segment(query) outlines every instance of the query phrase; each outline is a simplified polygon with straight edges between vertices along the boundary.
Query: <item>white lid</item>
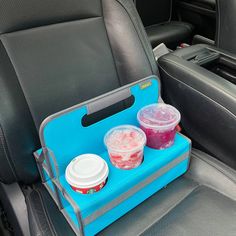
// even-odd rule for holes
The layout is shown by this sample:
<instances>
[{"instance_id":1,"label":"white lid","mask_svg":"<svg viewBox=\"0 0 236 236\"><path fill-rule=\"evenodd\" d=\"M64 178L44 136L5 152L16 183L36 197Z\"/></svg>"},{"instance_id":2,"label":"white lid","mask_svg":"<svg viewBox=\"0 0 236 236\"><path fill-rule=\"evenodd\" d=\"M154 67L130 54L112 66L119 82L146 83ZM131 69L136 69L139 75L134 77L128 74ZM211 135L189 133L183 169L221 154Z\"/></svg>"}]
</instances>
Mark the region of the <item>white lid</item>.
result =
<instances>
[{"instance_id":1,"label":"white lid","mask_svg":"<svg viewBox=\"0 0 236 236\"><path fill-rule=\"evenodd\" d=\"M123 152L130 152L134 151L138 149L142 149L146 143L146 136L144 132L139 128L131 125L121 125L123 126L118 126L108 131L104 138L104 142L108 149L112 151Z\"/></svg>"},{"instance_id":2,"label":"white lid","mask_svg":"<svg viewBox=\"0 0 236 236\"><path fill-rule=\"evenodd\" d=\"M108 176L109 169L108 168L107 164L102 158L97 155L93 154L83 154L73 159L67 167L65 176L68 183L72 186L79 188L87 188L94 187L105 181Z\"/></svg>"},{"instance_id":3,"label":"white lid","mask_svg":"<svg viewBox=\"0 0 236 236\"><path fill-rule=\"evenodd\" d=\"M160 104L152 104L147 106L143 108L138 112L137 117L138 120L141 125L147 128L150 128L162 130L167 130L173 128L180 122L181 116L179 111L174 107L163 103L158 103Z\"/></svg>"}]
</instances>

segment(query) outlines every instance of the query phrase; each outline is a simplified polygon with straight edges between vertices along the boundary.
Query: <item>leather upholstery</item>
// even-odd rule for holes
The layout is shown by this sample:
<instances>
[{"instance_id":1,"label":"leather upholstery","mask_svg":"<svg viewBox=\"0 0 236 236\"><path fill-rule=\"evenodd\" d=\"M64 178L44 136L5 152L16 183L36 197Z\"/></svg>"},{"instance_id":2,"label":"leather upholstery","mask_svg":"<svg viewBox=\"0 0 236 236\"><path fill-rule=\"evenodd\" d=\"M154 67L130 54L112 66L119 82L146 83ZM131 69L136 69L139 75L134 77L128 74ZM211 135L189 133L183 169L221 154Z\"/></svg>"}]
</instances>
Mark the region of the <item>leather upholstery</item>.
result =
<instances>
[{"instance_id":1,"label":"leather upholstery","mask_svg":"<svg viewBox=\"0 0 236 236\"><path fill-rule=\"evenodd\" d=\"M236 7L236 1L232 0L226 0L228 1L222 0L216 0L217 6L217 24L216 41L215 39L216 46L227 51L231 53L236 54L236 46L235 42L236 34L236 27L235 29L236 21L235 15Z\"/></svg>"},{"instance_id":2,"label":"leather upholstery","mask_svg":"<svg viewBox=\"0 0 236 236\"><path fill-rule=\"evenodd\" d=\"M169 48L174 49L181 43L189 43L191 39L193 32L193 26L188 23L177 21L171 21L172 13L172 0L150 0L146 1L140 0L135 0L136 7L139 13L153 48L161 43L165 43Z\"/></svg>"},{"instance_id":3,"label":"leather upholstery","mask_svg":"<svg viewBox=\"0 0 236 236\"><path fill-rule=\"evenodd\" d=\"M36 235L45 236L56 236L54 235L61 236L76 236L72 229L66 221L63 215L59 211L57 206L50 196L47 191L42 184L38 184L34 186L33 190L26 192L26 201L28 212L29 217L30 232L32 236Z\"/></svg>"},{"instance_id":4,"label":"leather upholstery","mask_svg":"<svg viewBox=\"0 0 236 236\"><path fill-rule=\"evenodd\" d=\"M122 236L127 235L131 236L144 235L166 235L170 236L179 235L226 235L233 236L235 232L236 191L236 172L222 163L216 160L212 157L194 149L192 153L190 168L186 175L178 179L140 205L105 229L98 235L113 235ZM35 185L33 191L29 193L27 200L28 208L30 212L29 217L32 221L37 220L37 224L31 224L31 229L32 235L62 235L74 236L73 231L69 228L67 223L55 205L42 185ZM41 232L38 228L42 227Z\"/></svg>"},{"instance_id":5,"label":"leather upholstery","mask_svg":"<svg viewBox=\"0 0 236 236\"><path fill-rule=\"evenodd\" d=\"M12 32L41 26L46 25L88 18L93 17L97 17L101 15L101 5L99 0L88 1L86 0L46 0L42 1L34 0L29 1L23 0L4 0L0 2L0 33Z\"/></svg>"},{"instance_id":6,"label":"leather upholstery","mask_svg":"<svg viewBox=\"0 0 236 236\"><path fill-rule=\"evenodd\" d=\"M155 25L160 23L169 22L171 18L172 12L172 0L145 0L147 1L140 0L136 0L135 3L136 3L136 7L140 16L145 27L152 25Z\"/></svg>"},{"instance_id":7,"label":"leather upholstery","mask_svg":"<svg viewBox=\"0 0 236 236\"><path fill-rule=\"evenodd\" d=\"M231 200L223 195L220 194L209 188L200 186L189 195L184 201L180 203L164 218L160 220L153 225L141 234L146 236L159 235L178 236L187 235L226 235L233 236L235 232L234 222L236 218L234 213L236 206L236 202ZM223 221L223 227L221 226ZM189 216L191 213L191 217Z\"/></svg>"},{"instance_id":8,"label":"leather upholstery","mask_svg":"<svg viewBox=\"0 0 236 236\"><path fill-rule=\"evenodd\" d=\"M29 227L32 235L74 235L74 233L41 183L35 182L38 176L32 153L40 146L37 131L42 120L48 115L57 111L125 84L152 74L158 73L152 50L138 15L131 0L70 0L66 1L54 0L37 1L15 0L2 0L0 14L2 18L0 22L0 108L0 179L6 183L17 181L29 184L27 188L23 188L28 215ZM155 195L102 232L100 235L137 235L141 233L148 234L162 230L169 235L179 230L179 224L181 229L186 228L187 232L194 226L194 232L207 232L213 235L218 232L232 232L232 222L236 222L234 213L235 206L235 172L229 168L201 153L194 151L190 172L184 177L179 179L162 191ZM206 201L211 203L208 215L202 213ZM195 214L191 221L185 216L194 209ZM226 221L223 228L219 230L219 218ZM202 223L202 218L211 224ZM180 212L187 212L183 216Z\"/></svg>"},{"instance_id":9,"label":"leather upholstery","mask_svg":"<svg viewBox=\"0 0 236 236\"><path fill-rule=\"evenodd\" d=\"M151 48L144 29L132 1L122 0L108 0L98 1L76 0L63 1L59 0L35 1L18 0L14 1L5 0L1 2L0 15L1 19L0 24L0 55L1 59L0 70L0 105L1 109L0 116L0 135L1 139L0 146L0 177L2 182L9 183L17 180L27 184L35 181L38 177L37 171L32 154L39 146L37 131L41 122L47 116L60 110L101 94L125 84L142 78L158 72Z\"/></svg>"},{"instance_id":10,"label":"leather upholstery","mask_svg":"<svg viewBox=\"0 0 236 236\"><path fill-rule=\"evenodd\" d=\"M59 0L30 1L26 0L2 0L0 10L0 75L0 177L2 182L9 183L18 181L29 187L23 188L28 214L31 235L75 235L42 184L36 182L38 176L36 166L33 159L32 152L39 148L38 131L40 123L47 115L130 82L158 72L154 57L143 27L131 0L69 0L65 1ZM197 154L195 158L188 176L179 179L164 190L157 194L103 231L100 235L132 235L136 235L141 232L149 233L148 229L153 230L150 224L155 225L154 230L161 229L157 224L166 217L168 229L176 214L176 206L183 202L180 212L188 212L197 208L203 210L205 201L215 200L210 203L213 210L209 216L216 216L217 224L219 217L227 222L223 225L232 233L232 222L235 222L234 205L234 187L233 182L235 178L235 172L216 161L213 172L213 164L208 169L209 157L199 154L201 158L201 164L199 169ZM220 230L212 221L210 226L201 224L201 219L206 216L201 211L196 213L189 225L186 217L182 220L184 225L189 229L193 226L192 222L195 221L198 227L211 233L216 233L213 229ZM205 174L204 183L200 175L203 168L207 173L211 170L214 175ZM197 202L198 206L194 208L190 208ZM199 187L202 183L209 187ZM173 210L174 215L167 214ZM221 181L217 185L219 177ZM20 234L15 230L16 235Z\"/></svg>"},{"instance_id":11,"label":"leather upholstery","mask_svg":"<svg viewBox=\"0 0 236 236\"><path fill-rule=\"evenodd\" d=\"M206 45L196 45L175 52L159 59L160 72L162 79L162 83L164 90L163 94L167 102L171 103L179 109L182 115L182 124L189 136L202 148L212 154L220 160L235 169L236 169L236 160L235 155L236 151L235 140L231 137L235 137L236 131L236 89L235 85L223 78L191 62L186 61L184 57L193 53L205 47L209 47Z\"/></svg>"},{"instance_id":12,"label":"leather upholstery","mask_svg":"<svg viewBox=\"0 0 236 236\"><path fill-rule=\"evenodd\" d=\"M161 23L163 24L152 25L148 27L146 27L146 31L153 47L155 47L161 43L165 43L167 47L172 48L174 48L182 43L186 43L190 42L192 35L193 31L193 27L191 24L183 22L173 21L169 21L171 22Z\"/></svg>"}]
</instances>

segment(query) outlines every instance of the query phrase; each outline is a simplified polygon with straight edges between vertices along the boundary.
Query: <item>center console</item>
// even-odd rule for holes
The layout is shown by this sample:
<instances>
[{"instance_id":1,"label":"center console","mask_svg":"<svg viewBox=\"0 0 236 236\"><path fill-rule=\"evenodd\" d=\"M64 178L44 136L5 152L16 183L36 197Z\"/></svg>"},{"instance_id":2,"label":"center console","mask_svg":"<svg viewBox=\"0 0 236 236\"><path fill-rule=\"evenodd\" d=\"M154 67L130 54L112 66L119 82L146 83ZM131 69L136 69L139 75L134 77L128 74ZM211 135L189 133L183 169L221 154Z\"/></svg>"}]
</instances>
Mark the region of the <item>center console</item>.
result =
<instances>
[{"instance_id":1,"label":"center console","mask_svg":"<svg viewBox=\"0 0 236 236\"><path fill-rule=\"evenodd\" d=\"M235 84L236 84L236 58L232 55L231 55L211 46L202 45L198 45L196 46L190 47L188 53L187 50L183 51L176 52L176 55L178 55L185 60L189 61L195 64L199 65L216 74Z\"/></svg>"},{"instance_id":2,"label":"center console","mask_svg":"<svg viewBox=\"0 0 236 236\"><path fill-rule=\"evenodd\" d=\"M174 51L159 58L158 63L160 71L165 101L177 107L183 115L182 120L182 124L185 132L194 140L196 146L210 153L236 170L236 140L235 142L236 134L236 57L213 46L199 44Z\"/></svg>"}]
</instances>

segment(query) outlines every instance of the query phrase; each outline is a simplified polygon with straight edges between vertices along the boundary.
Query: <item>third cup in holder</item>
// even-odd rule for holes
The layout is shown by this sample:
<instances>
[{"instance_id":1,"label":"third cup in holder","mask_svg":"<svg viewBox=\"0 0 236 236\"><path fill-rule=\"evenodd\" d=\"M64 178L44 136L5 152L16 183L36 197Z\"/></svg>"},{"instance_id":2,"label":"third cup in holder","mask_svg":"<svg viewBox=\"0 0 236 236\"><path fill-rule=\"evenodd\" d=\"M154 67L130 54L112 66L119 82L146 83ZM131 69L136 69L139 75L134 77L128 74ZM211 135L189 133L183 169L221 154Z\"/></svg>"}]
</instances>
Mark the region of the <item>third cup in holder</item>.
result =
<instances>
[{"instance_id":1,"label":"third cup in holder","mask_svg":"<svg viewBox=\"0 0 236 236\"><path fill-rule=\"evenodd\" d=\"M180 112L175 108L173 106L162 103L157 104L152 104L143 108L138 112L137 117L141 128L145 133L147 137L147 146L152 148L161 150L169 147L173 145L176 133L176 127L180 121L181 117Z\"/></svg>"}]
</instances>

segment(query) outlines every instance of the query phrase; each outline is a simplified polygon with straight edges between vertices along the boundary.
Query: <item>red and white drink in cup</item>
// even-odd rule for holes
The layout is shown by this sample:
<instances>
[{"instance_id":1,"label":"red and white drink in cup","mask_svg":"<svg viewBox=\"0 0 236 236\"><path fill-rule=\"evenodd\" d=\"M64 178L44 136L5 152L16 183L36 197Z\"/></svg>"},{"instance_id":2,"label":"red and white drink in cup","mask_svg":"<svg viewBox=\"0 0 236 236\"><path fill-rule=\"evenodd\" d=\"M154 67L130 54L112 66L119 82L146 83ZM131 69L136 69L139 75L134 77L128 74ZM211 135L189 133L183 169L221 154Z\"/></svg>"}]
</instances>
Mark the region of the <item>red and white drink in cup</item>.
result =
<instances>
[{"instance_id":1,"label":"red and white drink in cup","mask_svg":"<svg viewBox=\"0 0 236 236\"><path fill-rule=\"evenodd\" d=\"M128 170L138 167L142 163L143 159L143 150L146 143L146 136L144 132L140 129L134 126L128 125L122 125L124 126L119 126L112 129L107 133L104 139L105 144L107 147L111 162L116 168Z\"/></svg>"},{"instance_id":2,"label":"red and white drink in cup","mask_svg":"<svg viewBox=\"0 0 236 236\"><path fill-rule=\"evenodd\" d=\"M106 183L108 176L109 171L107 163L100 157L94 154L85 154L77 157L73 159L67 167L66 170L65 176L67 181L70 185L73 190L80 193L85 194L91 194L99 191L103 188Z\"/></svg>"},{"instance_id":3,"label":"red and white drink in cup","mask_svg":"<svg viewBox=\"0 0 236 236\"><path fill-rule=\"evenodd\" d=\"M147 146L156 149L164 149L169 147L173 145L176 133L176 128L180 121L181 117L180 112L175 108L173 106L162 103L158 104L153 104L145 107L138 112L137 116L138 122L139 120L140 127L145 133L147 137Z\"/></svg>"}]
</instances>

